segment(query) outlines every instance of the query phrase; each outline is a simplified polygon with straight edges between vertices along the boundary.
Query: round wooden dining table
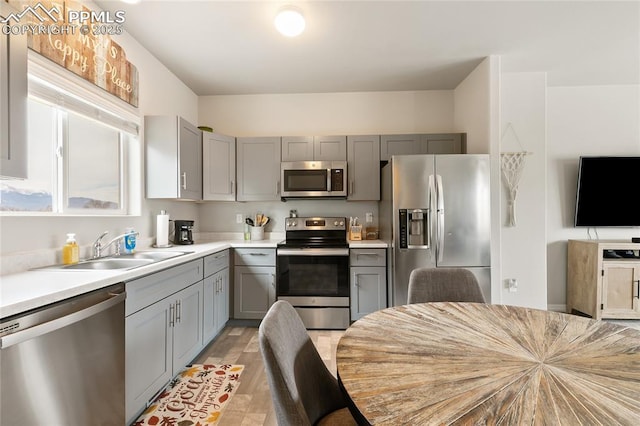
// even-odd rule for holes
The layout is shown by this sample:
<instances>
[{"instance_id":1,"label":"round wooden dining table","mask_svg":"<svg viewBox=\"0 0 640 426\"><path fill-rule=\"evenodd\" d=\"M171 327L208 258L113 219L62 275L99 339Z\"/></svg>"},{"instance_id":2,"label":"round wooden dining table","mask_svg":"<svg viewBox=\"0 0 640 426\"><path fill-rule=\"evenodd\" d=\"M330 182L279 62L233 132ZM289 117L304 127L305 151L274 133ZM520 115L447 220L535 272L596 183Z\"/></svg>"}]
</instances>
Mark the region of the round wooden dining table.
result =
<instances>
[{"instance_id":1,"label":"round wooden dining table","mask_svg":"<svg viewBox=\"0 0 640 426\"><path fill-rule=\"evenodd\" d=\"M339 341L337 352L337 368L340 384L351 400L351 410L360 423L380 425L480 424L601 425L640 425L640 330L582 317L555 312L502 305L442 302L406 305L384 309L368 315L352 324Z\"/></svg>"}]
</instances>

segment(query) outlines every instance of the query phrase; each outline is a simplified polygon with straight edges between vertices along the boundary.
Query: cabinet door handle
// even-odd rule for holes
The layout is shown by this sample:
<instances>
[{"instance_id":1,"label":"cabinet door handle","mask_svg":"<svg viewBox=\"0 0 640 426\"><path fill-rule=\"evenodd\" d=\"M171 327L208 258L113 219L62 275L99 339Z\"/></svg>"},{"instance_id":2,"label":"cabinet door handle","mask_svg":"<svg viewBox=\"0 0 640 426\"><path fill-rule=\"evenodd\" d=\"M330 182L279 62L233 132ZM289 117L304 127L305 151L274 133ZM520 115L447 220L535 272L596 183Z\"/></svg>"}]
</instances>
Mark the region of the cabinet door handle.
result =
<instances>
[{"instance_id":1,"label":"cabinet door handle","mask_svg":"<svg viewBox=\"0 0 640 426\"><path fill-rule=\"evenodd\" d=\"M354 275L354 287L359 287L358 276L359 275Z\"/></svg>"},{"instance_id":2,"label":"cabinet door handle","mask_svg":"<svg viewBox=\"0 0 640 426\"><path fill-rule=\"evenodd\" d=\"M636 298L640 298L640 279L635 281L636 285L636 294L633 296Z\"/></svg>"},{"instance_id":3,"label":"cabinet door handle","mask_svg":"<svg viewBox=\"0 0 640 426\"><path fill-rule=\"evenodd\" d=\"M272 286L275 290L276 286L276 281L275 274L271 274L272 276Z\"/></svg>"},{"instance_id":4,"label":"cabinet door handle","mask_svg":"<svg viewBox=\"0 0 640 426\"><path fill-rule=\"evenodd\" d=\"M276 183L276 195L279 195L280 193L280 183L278 180Z\"/></svg>"},{"instance_id":5,"label":"cabinet door handle","mask_svg":"<svg viewBox=\"0 0 640 426\"><path fill-rule=\"evenodd\" d=\"M182 188L186 190L187 188L187 176L186 172L183 172L182 175Z\"/></svg>"},{"instance_id":6,"label":"cabinet door handle","mask_svg":"<svg viewBox=\"0 0 640 426\"><path fill-rule=\"evenodd\" d=\"M169 325L170 327L174 327L175 325L175 319L174 317L175 313L175 309L173 304L170 304L169 311Z\"/></svg>"},{"instance_id":7,"label":"cabinet door handle","mask_svg":"<svg viewBox=\"0 0 640 426\"><path fill-rule=\"evenodd\" d=\"M176 301L176 323L180 322L181 320L181 301L177 300L179 301Z\"/></svg>"},{"instance_id":8,"label":"cabinet door handle","mask_svg":"<svg viewBox=\"0 0 640 426\"><path fill-rule=\"evenodd\" d=\"M350 182L350 195L353 195L354 193L354 182L352 179Z\"/></svg>"},{"instance_id":9,"label":"cabinet door handle","mask_svg":"<svg viewBox=\"0 0 640 426\"><path fill-rule=\"evenodd\" d=\"M231 188L230 189L230 194L234 194L234 188L235 182L232 180L230 183Z\"/></svg>"}]
</instances>

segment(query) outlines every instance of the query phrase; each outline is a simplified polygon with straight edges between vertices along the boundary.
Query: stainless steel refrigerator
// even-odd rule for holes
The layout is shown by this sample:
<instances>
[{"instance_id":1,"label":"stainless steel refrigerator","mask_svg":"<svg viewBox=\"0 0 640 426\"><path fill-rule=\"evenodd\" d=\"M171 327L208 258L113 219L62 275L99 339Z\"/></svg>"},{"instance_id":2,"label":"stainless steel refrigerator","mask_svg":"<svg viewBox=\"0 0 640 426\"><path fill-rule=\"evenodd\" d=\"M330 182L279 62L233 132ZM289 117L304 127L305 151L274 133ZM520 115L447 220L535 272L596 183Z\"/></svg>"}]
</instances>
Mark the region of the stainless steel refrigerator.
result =
<instances>
[{"instance_id":1,"label":"stainless steel refrigerator","mask_svg":"<svg viewBox=\"0 0 640 426\"><path fill-rule=\"evenodd\" d=\"M389 256L392 266L389 271L388 284L389 306L406 305L409 276L413 269L423 267L453 268L462 267L473 271L479 282L486 301L491 301L490 246L491 221L490 216L490 164L488 154L460 154L456 155L409 155L393 156L387 165L383 167L381 180L382 184L379 214L380 237L389 244Z\"/></svg>"}]
</instances>

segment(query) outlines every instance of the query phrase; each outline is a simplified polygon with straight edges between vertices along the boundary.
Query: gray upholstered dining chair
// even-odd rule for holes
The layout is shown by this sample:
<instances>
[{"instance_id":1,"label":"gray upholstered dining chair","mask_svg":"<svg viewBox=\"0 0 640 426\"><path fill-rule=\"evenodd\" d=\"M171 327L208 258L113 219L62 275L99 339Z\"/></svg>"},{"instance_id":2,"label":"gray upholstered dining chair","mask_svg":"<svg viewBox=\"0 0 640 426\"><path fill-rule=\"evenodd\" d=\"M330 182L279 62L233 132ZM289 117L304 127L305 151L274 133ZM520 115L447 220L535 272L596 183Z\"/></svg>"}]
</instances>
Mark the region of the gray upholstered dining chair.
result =
<instances>
[{"instance_id":1,"label":"gray upholstered dining chair","mask_svg":"<svg viewBox=\"0 0 640 426\"><path fill-rule=\"evenodd\" d=\"M347 407L347 401L338 384L337 380L327 368L310 338L296 310L287 301L277 301L269 310L259 326L259 343L278 423L280 426L315 425L357 425Z\"/></svg>"},{"instance_id":2,"label":"gray upholstered dining chair","mask_svg":"<svg viewBox=\"0 0 640 426\"><path fill-rule=\"evenodd\" d=\"M473 273L466 269L458 268L417 268L412 271L409 278L408 295L408 303L445 302L473 302L484 303L485 301L478 282Z\"/></svg>"}]
</instances>

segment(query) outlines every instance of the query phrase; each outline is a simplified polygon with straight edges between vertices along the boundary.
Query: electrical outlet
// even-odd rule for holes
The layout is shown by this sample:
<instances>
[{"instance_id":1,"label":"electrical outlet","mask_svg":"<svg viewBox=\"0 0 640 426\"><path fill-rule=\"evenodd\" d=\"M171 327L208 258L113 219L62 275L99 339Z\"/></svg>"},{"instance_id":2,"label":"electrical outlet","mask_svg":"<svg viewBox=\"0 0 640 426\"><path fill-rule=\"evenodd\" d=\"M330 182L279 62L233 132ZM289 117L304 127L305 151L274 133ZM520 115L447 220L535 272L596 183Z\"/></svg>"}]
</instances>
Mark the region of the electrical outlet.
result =
<instances>
[{"instance_id":1,"label":"electrical outlet","mask_svg":"<svg viewBox=\"0 0 640 426\"><path fill-rule=\"evenodd\" d=\"M373 222L373 213L369 212L368 211L365 215L365 220L368 224L369 223Z\"/></svg>"},{"instance_id":2,"label":"electrical outlet","mask_svg":"<svg viewBox=\"0 0 640 426\"><path fill-rule=\"evenodd\" d=\"M517 280L514 278L510 278L506 280L507 282L507 287L510 293L511 292L517 292L518 284Z\"/></svg>"},{"instance_id":3,"label":"electrical outlet","mask_svg":"<svg viewBox=\"0 0 640 426\"><path fill-rule=\"evenodd\" d=\"M244 221L242 213L236 213L236 223L238 224L242 224Z\"/></svg>"}]
</instances>

